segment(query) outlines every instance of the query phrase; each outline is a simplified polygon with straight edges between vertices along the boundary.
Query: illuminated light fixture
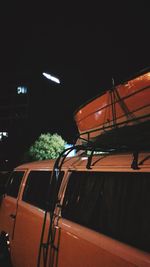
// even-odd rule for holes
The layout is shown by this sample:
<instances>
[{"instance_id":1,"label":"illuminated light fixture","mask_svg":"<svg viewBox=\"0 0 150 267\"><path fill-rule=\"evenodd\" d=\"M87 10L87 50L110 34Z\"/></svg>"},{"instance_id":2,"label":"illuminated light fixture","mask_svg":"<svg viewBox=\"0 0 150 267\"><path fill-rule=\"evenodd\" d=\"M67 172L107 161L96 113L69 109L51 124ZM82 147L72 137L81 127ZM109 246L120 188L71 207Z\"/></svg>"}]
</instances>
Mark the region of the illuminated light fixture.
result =
<instances>
[{"instance_id":1,"label":"illuminated light fixture","mask_svg":"<svg viewBox=\"0 0 150 267\"><path fill-rule=\"evenodd\" d=\"M60 80L57 78L51 75L44 72L42 73L44 77L45 76L47 79L51 79L50 80L59 84L60 84Z\"/></svg>"}]
</instances>

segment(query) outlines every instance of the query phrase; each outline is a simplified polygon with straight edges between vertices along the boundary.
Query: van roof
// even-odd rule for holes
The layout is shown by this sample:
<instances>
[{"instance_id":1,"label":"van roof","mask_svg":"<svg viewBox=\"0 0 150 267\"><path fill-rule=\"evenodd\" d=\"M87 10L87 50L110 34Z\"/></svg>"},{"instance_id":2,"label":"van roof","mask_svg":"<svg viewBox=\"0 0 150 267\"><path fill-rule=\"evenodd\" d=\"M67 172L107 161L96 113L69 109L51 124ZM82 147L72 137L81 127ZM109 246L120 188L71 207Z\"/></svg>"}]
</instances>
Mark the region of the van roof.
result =
<instances>
[{"instance_id":1,"label":"van roof","mask_svg":"<svg viewBox=\"0 0 150 267\"><path fill-rule=\"evenodd\" d=\"M133 153L129 152L127 153L104 153L99 155L95 155L93 156L91 161L90 168L88 169L95 170L105 170L112 171L116 169L121 171L125 170L132 171L131 165L133 161ZM87 169L88 156L79 156L81 155L74 157L67 157L64 162L62 169L69 169L80 170ZM26 169L36 169L41 170L43 169L52 170L55 162L55 160L44 160L42 161L38 161L26 163L19 166L15 168L15 170ZM140 152L138 156L138 170L141 171L150 171L150 152Z\"/></svg>"}]
</instances>

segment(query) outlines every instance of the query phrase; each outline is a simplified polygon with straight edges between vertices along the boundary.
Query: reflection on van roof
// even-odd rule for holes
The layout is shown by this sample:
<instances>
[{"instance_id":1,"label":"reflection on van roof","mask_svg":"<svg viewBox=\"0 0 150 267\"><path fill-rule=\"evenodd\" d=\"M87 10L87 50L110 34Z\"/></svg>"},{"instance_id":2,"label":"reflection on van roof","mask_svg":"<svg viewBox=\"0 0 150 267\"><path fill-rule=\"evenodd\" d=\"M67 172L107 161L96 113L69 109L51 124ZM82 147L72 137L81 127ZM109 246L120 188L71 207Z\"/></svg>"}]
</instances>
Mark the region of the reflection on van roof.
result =
<instances>
[{"instance_id":1,"label":"reflection on van roof","mask_svg":"<svg viewBox=\"0 0 150 267\"><path fill-rule=\"evenodd\" d=\"M133 159L133 153L127 152L129 153L119 153L115 154L115 153L97 155L93 155L91 163L90 168L94 170L99 169L104 169L109 167L109 171L114 170L116 166L116 168L121 168L122 171L127 168L132 170L131 166ZM66 158L62 167L62 169L77 169L85 169L85 168L87 164L88 157L82 156L78 156L74 157ZM18 169L28 169L32 168L39 169L52 169L54 165L55 161L56 160L45 160L41 161L36 161L23 164L15 168ZM138 156L138 163L139 171L143 169L143 168L150 167L150 153L148 152L140 152Z\"/></svg>"}]
</instances>

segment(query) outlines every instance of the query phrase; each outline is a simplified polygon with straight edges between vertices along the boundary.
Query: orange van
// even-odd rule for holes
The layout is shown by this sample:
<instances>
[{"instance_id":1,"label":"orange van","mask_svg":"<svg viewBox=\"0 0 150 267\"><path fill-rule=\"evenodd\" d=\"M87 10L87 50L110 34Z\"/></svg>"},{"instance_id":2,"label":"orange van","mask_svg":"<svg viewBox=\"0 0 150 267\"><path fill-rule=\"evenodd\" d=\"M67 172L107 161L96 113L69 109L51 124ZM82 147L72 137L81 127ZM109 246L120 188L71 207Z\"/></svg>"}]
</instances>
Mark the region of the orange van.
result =
<instances>
[{"instance_id":1,"label":"orange van","mask_svg":"<svg viewBox=\"0 0 150 267\"><path fill-rule=\"evenodd\" d=\"M12 172L0 205L0 216L1 248L7 245L7 255L9 253L13 267L94 267L131 267L135 266L144 267L150 267L150 161L149 152L145 151L136 155L130 152L92 154L93 156L83 153L74 157L64 157L59 163L52 160L27 163L18 167Z\"/></svg>"}]
</instances>

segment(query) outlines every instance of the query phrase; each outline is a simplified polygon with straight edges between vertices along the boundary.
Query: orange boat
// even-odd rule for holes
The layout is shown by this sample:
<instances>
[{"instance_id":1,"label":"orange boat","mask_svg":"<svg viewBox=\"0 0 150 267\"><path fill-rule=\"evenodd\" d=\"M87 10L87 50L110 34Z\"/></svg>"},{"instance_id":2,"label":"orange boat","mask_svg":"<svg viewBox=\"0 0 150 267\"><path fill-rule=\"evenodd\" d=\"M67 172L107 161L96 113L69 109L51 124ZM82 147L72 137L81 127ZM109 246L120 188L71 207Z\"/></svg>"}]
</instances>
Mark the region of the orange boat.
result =
<instances>
[{"instance_id":1,"label":"orange boat","mask_svg":"<svg viewBox=\"0 0 150 267\"><path fill-rule=\"evenodd\" d=\"M142 136L148 140L149 135L150 123L150 71L147 72L114 87L90 101L78 109L75 113L74 118L78 128L81 141L83 144L84 140L93 142L98 141L104 145L113 146L117 144L128 144L129 140L132 145L134 140L141 141L140 137L140 133L142 132ZM143 133L144 130L145 136Z\"/></svg>"}]
</instances>

